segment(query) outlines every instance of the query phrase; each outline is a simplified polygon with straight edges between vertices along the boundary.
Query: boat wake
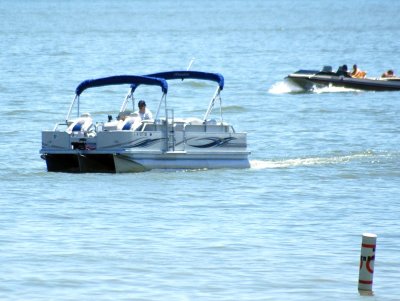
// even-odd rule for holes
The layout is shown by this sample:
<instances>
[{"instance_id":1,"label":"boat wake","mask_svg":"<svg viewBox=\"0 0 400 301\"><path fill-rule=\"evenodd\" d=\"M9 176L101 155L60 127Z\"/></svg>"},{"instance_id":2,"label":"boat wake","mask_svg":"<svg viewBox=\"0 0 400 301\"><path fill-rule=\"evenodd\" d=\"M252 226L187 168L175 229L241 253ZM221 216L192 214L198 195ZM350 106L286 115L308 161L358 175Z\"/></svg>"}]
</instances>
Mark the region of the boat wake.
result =
<instances>
[{"instance_id":1,"label":"boat wake","mask_svg":"<svg viewBox=\"0 0 400 301\"><path fill-rule=\"evenodd\" d=\"M302 89L302 88L288 81L282 81L274 84L271 87L268 91L268 93L274 94L278 94L297 93L302 93L306 92L306 91Z\"/></svg>"},{"instance_id":2,"label":"boat wake","mask_svg":"<svg viewBox=\"0 0 400 301\"><path fill-rule=\"evenodd\" d=\"M352 89L351 88L339 87L332 86L319 88L317 87L311 90L305 90L288 80L278 82L272 85L270 89L269 88L268 93L274 94L278 94L301 93L313 93L317 94L326 93L333 93L354 92L363 92L362 90Z\"/></svg>"},{"instance_id":3,"label":"boat wake","mask_svg":"<svg viewBox=\"0 0 400 301\"><path fill-rule=\"evenodd\" d=\"M363 92L362 90L352 89L350 88L340 87L328 86L330 87L316 88L315 88L311 91L310 92L318 94L323 93L333 93L352 92Z\"/></svg>"},{"instance_id":4,"label":"boat wake","mask_svg":"<svg viewBox=\"0 0 400 301\"><path fill-rule=\"evenodd\" d=\"M391 156L388 154L377 154L371 151L366 152L358 153L347 155L343 155L328 157L317 157L299 158L279 160L251 160L250 163L252 169L265 169L288 168L306 166L331 165L340 164L349 162L353 161L366 159L375 161L379 157L384 157Z\"/></svg>"}]
</instances>

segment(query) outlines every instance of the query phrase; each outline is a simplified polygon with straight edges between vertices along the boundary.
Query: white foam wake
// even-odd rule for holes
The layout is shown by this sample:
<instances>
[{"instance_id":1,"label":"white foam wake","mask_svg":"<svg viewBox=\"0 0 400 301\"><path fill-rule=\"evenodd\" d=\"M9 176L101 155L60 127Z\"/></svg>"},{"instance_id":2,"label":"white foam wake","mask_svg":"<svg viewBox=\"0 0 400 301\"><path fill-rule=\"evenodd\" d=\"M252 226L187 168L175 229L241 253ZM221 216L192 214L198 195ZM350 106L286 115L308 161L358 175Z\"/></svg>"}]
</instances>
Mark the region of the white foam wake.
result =
<instances>
[{"instance_id":1,"label":"white foam wake","mask_svg":"<svg viewBox=\"0 0 400 301\"><path fill-rule=\"evenodd\" d=\"M302 88L288 81L282 81L274 84L271 87L268 91L269 93L274 94L282 94L300 92L304 91Z\"/></svg>"},{"instance_id":2,"label":"white foam wake","mask_svg":"<svg viewBox=\"0 0 400 301\"><path fill-rule=\"evenodd\" d=\"M320 94L321 93L334 93L351 92L362 92L362 90L353 89L349 88L342 87L328 86L330 87L315 88L311 91L314 93Z\"/></svg>"},{"instance_id":3,"label":"white foam wake","mask_svg":"<svg viewBox=\"0 0 400 301\"><path fill-rule=\"evenodd\" d=\"M251 160L250 163L252 169L264 169L283 168L287 168L301 166L326 165L333 164L337 164L344 163L365 158L371 158L377 156L372 152L364 152L355 154L339 156L327 157L319 157L299 158L279 160Z\"/></svg>"},{"instance_id":4,"label":"white foam wake","mask_svg":"<svg viewBox=\"0 0 400 301\"><path fill-rule=\"evenodd\" d=\"M333 93L354 92L364 92L361 90L353 89L342 87L337 87L333 86L325 87L318 88L316 87L310 91L306 91L289 80L285 80L285 81L278 82L272 85L268 92L272 94L285 94L290 93L309 92L318 94L325 93Z\"/></svg>"}]
</instances>

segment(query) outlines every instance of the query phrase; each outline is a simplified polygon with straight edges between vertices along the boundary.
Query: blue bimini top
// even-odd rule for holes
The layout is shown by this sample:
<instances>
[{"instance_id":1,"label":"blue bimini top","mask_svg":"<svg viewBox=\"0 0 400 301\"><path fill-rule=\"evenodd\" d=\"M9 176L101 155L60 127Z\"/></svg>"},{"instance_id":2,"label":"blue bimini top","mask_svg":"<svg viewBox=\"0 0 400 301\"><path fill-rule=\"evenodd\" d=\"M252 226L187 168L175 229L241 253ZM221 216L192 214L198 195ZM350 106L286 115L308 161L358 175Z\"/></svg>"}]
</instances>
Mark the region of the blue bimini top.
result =
<instances>
[{"instance_id":1,"label":"blue bimini top","mask_svg":"<svg viewBox=\"0 0 400 301\"><path fill-rule=\"evenodd\" d=\"M221 74L217 73L212 73L196 71L170 71L166 72L163 72L145 75L147 76L165 79L166 80L179 79L183 80L184 79L192 79L207 80L217 82L219 86L220 90L223 90L224 84L224 78Z\"/></svg>"},{"instance_id":2,"label":"blue bimini top","mask_svg":"<svg viewBox=\"0 0 400 301\"><path fill-rule=\"evenodd\" d=\"M96 79L92 79L86 80L79 84L76 89L76 95L78 96L85 90L89 88L96 87L113 85L130 84L132 85L133 90L138 86L142 84L145 85L156 85L161 87L163 93L166 94L168 90L168 85L165 79L146 76L124 75L120 75L118 76L114 76Z\"/></svg>"}]
</instances>

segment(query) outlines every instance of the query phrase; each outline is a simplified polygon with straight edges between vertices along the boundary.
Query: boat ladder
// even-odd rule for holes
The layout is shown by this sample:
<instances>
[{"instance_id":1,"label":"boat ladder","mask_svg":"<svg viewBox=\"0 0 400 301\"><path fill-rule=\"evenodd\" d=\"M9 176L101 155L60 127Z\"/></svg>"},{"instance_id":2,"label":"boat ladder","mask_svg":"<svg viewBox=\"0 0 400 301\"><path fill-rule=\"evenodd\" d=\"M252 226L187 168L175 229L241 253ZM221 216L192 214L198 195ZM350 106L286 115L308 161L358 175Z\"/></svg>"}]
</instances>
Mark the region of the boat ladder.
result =
<instances>
[{"instance_id":1,"label":"boat ladder","mask_svg":"<svg viewBox=\"0 0 400 301\"><path fill-rule=\"evenodd\" d=\"M175 139L174 120L174 110L172 109L167 109L166 112L166 120L167 140L167 151L175 151Z\"/></svg>"}]
</instances>

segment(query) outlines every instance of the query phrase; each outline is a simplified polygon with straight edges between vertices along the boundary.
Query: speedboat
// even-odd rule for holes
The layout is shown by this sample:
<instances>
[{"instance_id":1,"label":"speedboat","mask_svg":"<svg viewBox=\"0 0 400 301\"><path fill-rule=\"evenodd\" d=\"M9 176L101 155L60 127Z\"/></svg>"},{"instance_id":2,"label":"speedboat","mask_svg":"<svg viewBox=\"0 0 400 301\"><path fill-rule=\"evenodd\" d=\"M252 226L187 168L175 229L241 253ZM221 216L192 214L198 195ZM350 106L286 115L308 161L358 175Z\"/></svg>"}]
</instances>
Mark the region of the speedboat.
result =
<instances>
[{"instance_id":1,"label":"speedboat","mask_svg":"<svg viewBox=\"0 0 400 301\"><path fill-rule=\"evenodd\" d=\"M221 92L224 86L224 78L220 74L195 71L174 71L151 74L146 76L124 75L87 80L79 84L75 91L75 96L69 108L65 121L56 124L52 130L42 131L42 140L41 157L46 161L47 171L60 172L109 172L114 173L147 171L154 169L189 169L244 168L251 167L248 158L250 153L247 149L247 134L243 132L236 132L233 126L223 120L222 115ZM217 88L211 100L203 117L175 118L174 109L167 104L168 80L186 80L205 80L217 83ZM101 87L112 85L129 85L129 90L115 119L110 115L96 122L90 112L81 112L80 99L84 91L90 88ZM161 97L154 119L150 120L141 120L140 116L130 110L130 103L135 109L135 101L134 92L142 86L156 86L161 87ZM219 103L220 113L218 120L210 117L216 103ZM93 111L98 113L95 106Z\"/></svg>"},{"instance_id":2,"label":"speedboat","mask_svg":"<svg viewBox=\"0 0 400 301\"><path fill-rule=\"evenodd\" d=\"M289 82L293 83L302 89L308 91L318 88L331 87L331 86L338 87L361 90L380 91L400 90L400 78L396 77L382 78L369 78L371 77L357 78L351 77L348 73L340 72L332 72L332 66L325 66L321 71L313 70L300 70L288 75L286 78Z\"/></svg>"}]
</instances>

